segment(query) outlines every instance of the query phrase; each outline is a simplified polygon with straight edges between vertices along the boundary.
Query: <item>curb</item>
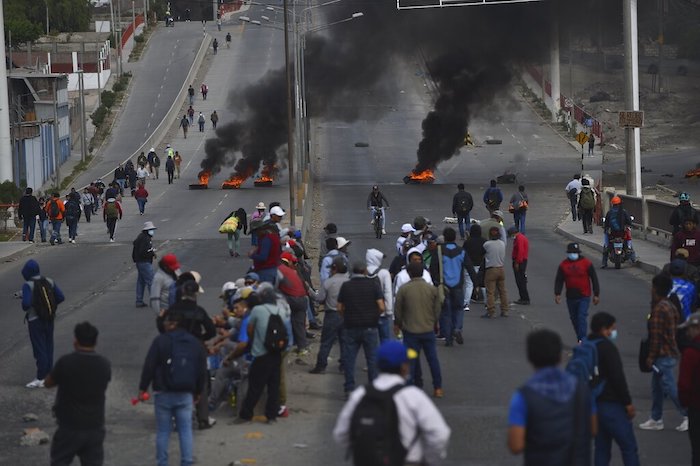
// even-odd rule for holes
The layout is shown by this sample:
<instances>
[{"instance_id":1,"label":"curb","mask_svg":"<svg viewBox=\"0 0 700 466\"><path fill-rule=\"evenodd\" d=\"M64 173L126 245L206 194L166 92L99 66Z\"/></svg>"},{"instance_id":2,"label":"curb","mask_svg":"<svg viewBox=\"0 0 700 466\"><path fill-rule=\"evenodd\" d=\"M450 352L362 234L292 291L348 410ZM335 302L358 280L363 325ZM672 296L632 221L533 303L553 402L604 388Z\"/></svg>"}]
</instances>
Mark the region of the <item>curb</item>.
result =
<instances>
[{"instance_id":1,"label":"curb","mask_svg":"<svg viewBox=\"0 0 700 466\"><path fill-rule=\"evenodd\" d=\"M570 240L586 246L602 254L603 250L603 246L591 240L583 239L572 233L565 231L558 224L555 228L555 233L556 233ZM661 269L656 265L646 262L642 259L638 259L637 264L631 267L637 267L648 273L655 275L661 272Z\"/></svg>"}]
</instances>

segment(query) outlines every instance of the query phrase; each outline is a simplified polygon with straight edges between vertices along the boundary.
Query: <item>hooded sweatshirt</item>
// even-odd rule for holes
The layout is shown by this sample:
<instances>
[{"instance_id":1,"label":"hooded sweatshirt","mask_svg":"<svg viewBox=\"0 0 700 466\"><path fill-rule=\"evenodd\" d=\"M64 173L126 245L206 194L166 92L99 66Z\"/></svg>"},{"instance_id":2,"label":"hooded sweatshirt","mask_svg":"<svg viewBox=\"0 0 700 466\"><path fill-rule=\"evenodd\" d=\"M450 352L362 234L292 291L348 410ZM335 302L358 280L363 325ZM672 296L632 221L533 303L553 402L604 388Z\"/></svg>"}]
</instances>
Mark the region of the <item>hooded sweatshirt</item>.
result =
<instances>
[{"instance_id":1,"label":"hooded sweatshirt","mask_svg":"<svg viewBox=\"0 0 700 466\"><path fill-rule=\"evenodd\" d=\"M22 309L27 313L26 317L28 322L37 319L38 317L33 308L33 288L34 284L33 280L41 278L39 264L35 260L30 259L25 264L21 271L23 278L27 281L23 284L22 291ZM62 292L52 279L46 278L53 287L56 303L59 304L65 300L65 298Z\"/></svg>"},{"instance_id":2,"label":"hooded sweatshirt","mask_svg":"<svg viewBox=\"0 0 700 466\"><path fill-rule=\"evenodd\" d=\"M380 268L384 255L382 252L376 249L368 249L366 252L366 260L368 276L375 277L379 280L384 297L385 305L385 311L382 316L393 316L393 302L391 276L388 270Z\"/></svg>"},{"instance_id":3,"label":"hooded sweatshirt","mask_svg":"<svg viewBox=\"0 0 700 466\"><path fill-rule=\"evenodd\" d=\"M402 286L410 281L411 279L405 267L405 265L400 272L396 276L394 284L394 296ZM412 254L416 253L422 256L422 251L418 248L412 248L407 252L406 259L406 263L407 265ZM422 277L427 283L432 285L434 284L429 271L424 268Z\"/></svg>"}]
</instances>

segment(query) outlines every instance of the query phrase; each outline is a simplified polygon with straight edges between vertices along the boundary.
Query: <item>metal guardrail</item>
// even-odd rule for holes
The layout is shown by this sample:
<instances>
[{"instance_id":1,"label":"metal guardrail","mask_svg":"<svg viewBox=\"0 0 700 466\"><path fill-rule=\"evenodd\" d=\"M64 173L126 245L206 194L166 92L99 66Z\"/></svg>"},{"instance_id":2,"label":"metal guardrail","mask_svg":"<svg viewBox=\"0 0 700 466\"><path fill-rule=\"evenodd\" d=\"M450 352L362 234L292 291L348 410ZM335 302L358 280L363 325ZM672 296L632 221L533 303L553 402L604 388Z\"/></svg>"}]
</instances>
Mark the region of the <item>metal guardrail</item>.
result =
<instances>
[{"instance_id":1,"label":"metal guardrail","mask_svg":"<svg viewBox=\"0 0 700 466\"><path fill-rule=\"evenodd\" d=\"M647 228L669 235L672 235L671 226L669 223L669 219L673 211L678 205L670 202L653 199L646 199L647 211Z\"/></svg>"},{"instance_id":2,"label":"metal guardrail","mask_svg":"<svg viewBox=\"0 0 700 466\"><path fill-rule=\"evenodd\" d=\"M641 198L620 193L608 189L602 194L607 201L605 205L606 214L609 209L609 203L613 196L617 195L622 199L624 208L630 215L634 216L633 225L645 233L651 233L664 235L669 239L672 235L672 231L669 219L673 211L677 207L676 203L656 199L652 196L645 196Z\"/></svg>"},{"instance_id":3,"label":"metal guardrail","mask_svg":"<svg viewBox=\"0 0 700 466\"><path fill-rule=\"evenodd\" d=\"M631 196L623 194L616 194L621 198L623 202L624 209L634 218L632 222L635 226L644 228L645 224L644 213L644 199Z\"/></svg>"}]
</instances>

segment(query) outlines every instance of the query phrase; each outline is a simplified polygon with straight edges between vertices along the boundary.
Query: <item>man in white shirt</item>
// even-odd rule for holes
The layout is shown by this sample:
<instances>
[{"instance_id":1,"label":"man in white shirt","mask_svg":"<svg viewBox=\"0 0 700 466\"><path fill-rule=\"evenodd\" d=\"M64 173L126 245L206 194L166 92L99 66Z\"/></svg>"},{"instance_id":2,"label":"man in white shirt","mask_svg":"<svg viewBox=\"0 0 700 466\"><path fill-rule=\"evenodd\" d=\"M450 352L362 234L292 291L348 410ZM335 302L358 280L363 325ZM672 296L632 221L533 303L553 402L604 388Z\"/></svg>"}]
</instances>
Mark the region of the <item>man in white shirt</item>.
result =
<instances>
[{"instance_id":1,"label":"man in white shirt","mask_svg":"<svg viewBox=\"0 0 700 466\"><path fill-rule=\"evenodd\" d=\"M404 386L394 393L393 398L398 416L398 427L401 444L408 450L403 464L432 466L438 464L446 457L447 447L451 431L437 408L422 390L413 386ZM382 344L377 353L377 366L380 372L371 385L378 391L386 391L392 389L398 385L403 386L409 373L409 360L416 357L415 351L407 349L403 344L397 341L387 341ZM365 395L367 389L363 386L354 390L340 413L333 432L334 440L345 449L353 450L351 427L355 409Z\"/></svg>"},{"instance_id":2,"label":"man in white shirt","mask_svg":"<svg viewBox=\"0 0 700 466\"><path fill-rule=\"evenodd\" d=\"M578 196L582 188L582 184L580 180L581 176L579 174L575 174L570 182L566 185L565 191L570 201L573 221L581 220L577 213L577 208Z\"/></svg>"}]
</instances>

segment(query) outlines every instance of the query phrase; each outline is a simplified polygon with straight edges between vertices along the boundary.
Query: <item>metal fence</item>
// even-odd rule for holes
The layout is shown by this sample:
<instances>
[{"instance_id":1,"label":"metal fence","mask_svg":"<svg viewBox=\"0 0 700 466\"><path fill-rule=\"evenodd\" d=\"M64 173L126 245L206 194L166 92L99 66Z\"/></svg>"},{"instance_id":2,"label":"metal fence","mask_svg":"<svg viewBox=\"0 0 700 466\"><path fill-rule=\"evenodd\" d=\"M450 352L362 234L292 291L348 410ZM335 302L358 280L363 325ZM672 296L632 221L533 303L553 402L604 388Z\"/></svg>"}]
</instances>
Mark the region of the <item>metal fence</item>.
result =
<instances>
[{"instance_id":1,"label":"metal fence","mask_svg":"<svg viewBox=\"0 0 700 466\"><path fill-rule=\"evenodd\" d=\"M614 192L614 190L608 189L603 194L606 199L604 206L608 208L610 199L616 195L622 199L625 210L634 217L633 225L645 235L648 234L656 236L661 236L668 240L672 235L672 228L669 222L670 216L678 204L671 202L659 200L652 196L643 196L642 198Z\"/></svg>"}]
</instances>

